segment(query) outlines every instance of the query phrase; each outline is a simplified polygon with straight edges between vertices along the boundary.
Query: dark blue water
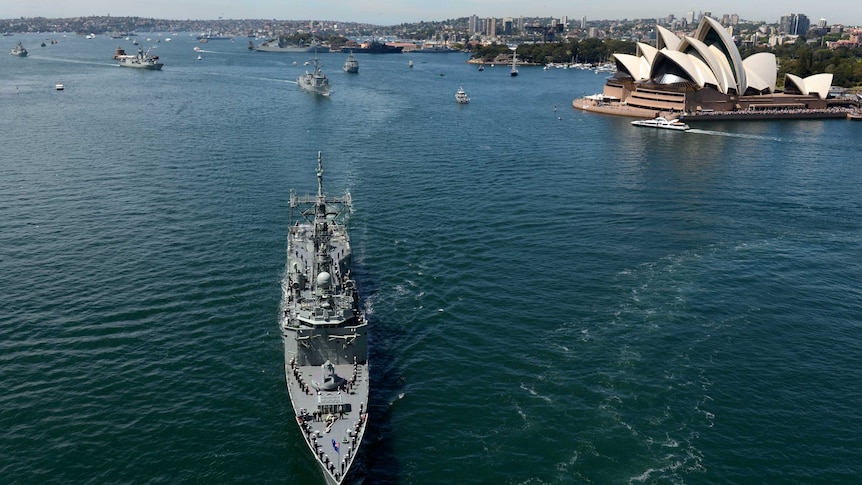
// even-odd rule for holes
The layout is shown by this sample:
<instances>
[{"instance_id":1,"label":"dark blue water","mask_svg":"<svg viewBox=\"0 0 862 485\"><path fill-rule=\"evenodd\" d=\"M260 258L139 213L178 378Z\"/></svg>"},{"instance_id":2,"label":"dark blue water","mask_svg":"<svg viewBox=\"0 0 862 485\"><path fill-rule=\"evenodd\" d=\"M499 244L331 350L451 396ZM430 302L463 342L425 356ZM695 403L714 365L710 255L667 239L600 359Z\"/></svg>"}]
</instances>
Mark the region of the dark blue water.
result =
<instances>
[{"instance_id":1,"label":"dark blue water","mask_svg":"<svg viewBox=\"0 0 862 485\"><path fill-rule=\"evenodd\" d=\"M587 71L522 68L515 79L504 66L479 72L462 54L361 56L358 76L341 72L346 53L319 55L333 86L332 98L313 97L293 84L308 56L248 52L244 40L199 44L186 34L164 34L149 41L166 64L161 73L120 69L109 59L124 40L55 36L60 43L38 48L42 35L3 37L1 51L22 40L32 55L23 59L0 54L0 473L2 483L319 483L322 479L294 423L283 382L282 348L276 320L284 264L289 190L315 191L316 151L323 150L326 186L333 193L350 190L356 207L351 222L361 288L373 324L371 434L365 446L366 484L765 483L848 483L862 475L862 289L862 170L858 156L861 125L842 120L709 123L683 134L634 128L626 120L572 111L571 99L600 91L605 77ZM468 106L453 101L460 84L473 99Z\"/></svg>"}]
</instances>

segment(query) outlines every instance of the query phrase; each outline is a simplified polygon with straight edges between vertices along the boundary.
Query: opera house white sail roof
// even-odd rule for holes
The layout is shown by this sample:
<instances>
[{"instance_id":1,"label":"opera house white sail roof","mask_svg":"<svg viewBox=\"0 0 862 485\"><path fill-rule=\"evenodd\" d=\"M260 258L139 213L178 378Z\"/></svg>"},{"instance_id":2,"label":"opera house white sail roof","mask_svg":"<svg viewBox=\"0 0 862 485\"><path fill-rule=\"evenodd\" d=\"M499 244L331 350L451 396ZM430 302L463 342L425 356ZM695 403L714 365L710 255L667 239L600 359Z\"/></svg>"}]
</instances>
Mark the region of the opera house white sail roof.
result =
<instances>
[{"instance_id":1,"label":"opera house white sail roof","mask_svg":"<svg viewBox=\"0 0 862 485\"><path fill-rule=\"evenodd\" d=\"M682 83L695 85L698 89L710 87L726 95L744 95L773 94L776 89L777 63L773 53L757 53L743 60L728 31L715 20L704 16L694 35L681 37L658 25L656 47L638 42L636 55L624 54L613 54L619 72L629 75L636 82L651 82L660 85L670 85ZM832 74L820 74L804 78L787 74L785 82L785 88L806 95L816 95L824 100L828 94L832 79Z\"/></svg>"}]
</instances>

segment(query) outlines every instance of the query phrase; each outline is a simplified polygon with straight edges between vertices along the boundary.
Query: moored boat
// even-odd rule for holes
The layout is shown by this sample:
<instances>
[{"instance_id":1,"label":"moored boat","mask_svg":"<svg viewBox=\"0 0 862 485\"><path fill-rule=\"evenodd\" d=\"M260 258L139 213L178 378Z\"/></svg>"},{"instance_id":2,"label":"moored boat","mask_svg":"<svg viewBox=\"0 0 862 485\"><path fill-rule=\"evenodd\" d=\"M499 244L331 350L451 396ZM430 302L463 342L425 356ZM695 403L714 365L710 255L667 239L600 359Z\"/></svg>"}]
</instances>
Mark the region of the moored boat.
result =
<instances>
[{"instance_id":1,"label":"moored boat","mask_svg":"<svg viewBox=\"0 0 862 485\"><path fill-rule=\"evenodd\" d=\"M662 117L659 117L652 119L631 121L631 124L635 126L648 127L663 129L667 129L679 131L685 131L690 129L689 125L677 119L669 119Z\"/></svg>"},{"instance_id":2,"label":"moored boat","mask_svg":"<svg viewBox=\"0 0 862 485\"><path fill-rule=\"evenodd\" d=\"M253 48L253 50L264 52L291 53L309 53L321 51L322 52L328 52L330 47L321 43L321 42L314 38L309 42L305 42L301 40L296 44L288 44L283 38L278 38L263 42L263 43Z\"/></svg>"},{"instance_id":3,"label":"moored boat","mask_svg":"<svg viewBox=\"0 0 862 485\"><path fill-rule=\"evenodd\" d=\"M325 96L330 96L331 88L328 78L323 73L319 66L318 59L314 57L313 62L313 69L311 72L307 71L299 76L297 79L297 84L303 89L313 93Z\"/></svg>"},{"instance_id":4,"label":"moored boat","mask_svg":"<svg viewBox=\"0 0 862 485\"><path fill-rule=\"evenodd\" d=\"M349 476L368 425L369 374L367 352L367 321L360 307L357 286L351 275L352 254L346 224L352 203L349 192L342 197L327 197L323 191L322 155L319 151L317 169L318 195L297 196L292 189L290 199L290 222L287 243L287 267L282 287L280 326L284 348L286 383L296 420L306 445L319 465L328 484L339 485Z\"/></svg>"},{"instance_id":5,"label":"moored boat","mask_svg":"<svg viewBox=\"0 0 862 485\"><path fill-rule=\"evenodd\" d=\"M380 42L376 40L370 40L372 41L365 42L356 47L350 47L354 52L363 53L379 54L390 53L402 53L403 49L403 46L395 46Z\"/></svg>"}]
</instances>

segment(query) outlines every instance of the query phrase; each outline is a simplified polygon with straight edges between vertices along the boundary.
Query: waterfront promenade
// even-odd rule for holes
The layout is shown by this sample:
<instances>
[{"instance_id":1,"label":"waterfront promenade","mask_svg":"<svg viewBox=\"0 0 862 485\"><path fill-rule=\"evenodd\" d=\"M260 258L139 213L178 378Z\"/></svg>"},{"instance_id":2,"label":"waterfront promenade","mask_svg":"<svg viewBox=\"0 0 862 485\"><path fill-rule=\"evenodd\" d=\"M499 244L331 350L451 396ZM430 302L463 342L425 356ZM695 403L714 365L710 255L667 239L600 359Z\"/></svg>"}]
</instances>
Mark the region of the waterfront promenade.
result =
<instances>
[{"instance_id":1,"label":"waterfront promenade","mask_svg":"<svg viewBox=\"0 0 862 485\"><path fill-rule=\"evenodd\" d=\"M781 109L726 111L712 111L692 113L684 113L634 107L616 102L610 102L590 97L573 99L573 108L589 112L609 115L648 119L661 116L669 119L678 118L684 121L716 121L739 120L766 120L789 119L822 119L845 118L854 110L840 107L832 107L824 109Z\"/></svg>"}]
</instances>

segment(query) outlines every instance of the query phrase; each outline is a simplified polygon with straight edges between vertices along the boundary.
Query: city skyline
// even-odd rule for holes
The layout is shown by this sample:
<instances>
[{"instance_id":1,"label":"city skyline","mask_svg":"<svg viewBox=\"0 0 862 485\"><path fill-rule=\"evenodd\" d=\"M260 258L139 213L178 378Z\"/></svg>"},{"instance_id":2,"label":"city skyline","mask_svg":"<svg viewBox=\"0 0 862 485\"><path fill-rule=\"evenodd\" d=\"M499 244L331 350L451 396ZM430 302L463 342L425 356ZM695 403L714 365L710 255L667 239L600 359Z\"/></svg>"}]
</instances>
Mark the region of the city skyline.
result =
<instances>
[{"instance_id":1,"label":"city skyline","mask_svg":"<svg viewBox=\"0 0 862 485\"><path fill-rule=\"evenodd\" d=\"M779 5L733 0L711 4L687 5L669 0L655 0L648 2L623 0L607 4L576 5L560 0L546 0L530 6L511 0L472 0L432 2L409 0L387 5L367 0L332 0L328 2L287 2L275 0L250 0L242 3L225 0L193 0L181 1L151 0L144 3L129 3L119 4L112 0L86 0L64 3L23 2L0 0L0 18L40 17L61 18L92 16L140 17L178 20L253 19L349 21L383 25L392 25L425 21L439 21L476 15L480 17L543 17L597 20L665 18L668 14L683 18L689 10L697 14L707 11L718 17L724 14L738 14L741 19L777 23L782 15L793 13L806 14L814 23L824 17L829 25L838 23L850 26L862 25L862 9L848 0L833 1L823 5L794 0L785 1Z\"/></svg>"}]
</instances>

